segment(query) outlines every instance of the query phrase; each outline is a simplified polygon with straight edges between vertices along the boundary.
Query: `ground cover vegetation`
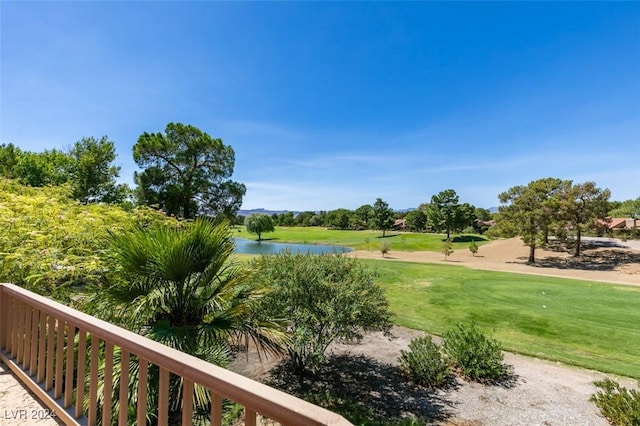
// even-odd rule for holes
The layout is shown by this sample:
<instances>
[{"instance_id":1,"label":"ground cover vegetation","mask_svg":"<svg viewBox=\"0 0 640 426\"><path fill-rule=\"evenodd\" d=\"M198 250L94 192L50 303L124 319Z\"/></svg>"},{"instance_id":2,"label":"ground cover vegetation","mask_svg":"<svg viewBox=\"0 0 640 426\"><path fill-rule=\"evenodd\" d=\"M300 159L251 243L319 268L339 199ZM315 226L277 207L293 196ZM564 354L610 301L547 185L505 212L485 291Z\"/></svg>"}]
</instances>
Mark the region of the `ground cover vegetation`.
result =
<instances>
[{"instance_id":1,"label":"ground cover vegetation","mask_svg":"<svg viewBox=\"0 0 640 426\"><path fill-rule=\"evenodd\" d=\"M404 262L381 262L373 260L359 260L377 268L379 275L378 282L385 288L391 311L395 314L394 323L411 328L424 330L437 335L442 335L459 323L475 322L480 330L489 331L501 343L504 350L549 359L596 370L640 378L640 331L637 326L640 320L640 288L636 287L530 275L476 270L450 265L423 264Z\"/></svg>"},{"instance_id":2,"label":"ground cover vegetation","mask_svg":"<svg viewBox=\"0 0 640 426\"><path fill-rule=\"evenodd\" d=\"M412 339L406 352L402 349L399 364L401 369L414 383L434 388L441 388L451 384L452 371L457 372L463 378L482 383L491 383L496 384L505 381L508 377L507 367L503 363L503 354L499 342L480 331L474 323L467 325L458 322L455 327L444 334L441 347L434 343L432 336L428 335Z\"/></svg>"},{"instance_id":3,"label":"ground cover vegetation","mask_svg":"<svg viewBox=\"0 0 640 426\"><path fill-rule=\"evenodd\" d=\"M618 426L634 426L640 424L640 392L634 389L628 389L622 386L617 382L611 379L606 379L595 383L600 390L590 398L597 405L603 415L612 424Z\"/></svg>"},{"instance_id":4,"label":"ground cover vegetation","mask_svg":"<svg viewBox=\"0 0 640 426\"><path fill-rule=\"evenodd\" d=\"M399 360L400 368L407 377L416 384L432 388L440 388L445 387L450 380L452 373L449 365L445 359L440 347L432 341L432 335L428 335L414 339L410 342L408 350L402 350Z\"/></svg>"},{"instance_id":5,"label":"ground cover vegetation","mask_svg":"<svg viewBox=\"0 0 640 426\"><path fill-rule=\"evenodd\" d=\"M68 185L42 188L23 186L15 180L1 179L0 184L0 281L14 283L37 293L52 296L67 303L69 294L91 284L97 285L108 280L108 276L113 269L104 256L107 250L105 242L109 232L125 232L137 226L147 226L157 223L178 223L174 220L146 207L125 208L106 204L85 204L72 198L72 188Z\"/></svg>"},{"instance_id":6,"label":"ground cover vegetation","mask_svg":"<svg viewBox=\"0 0 640 426\"><path fill-rule=\"evenodd\" d=\"M506 369L503 363L503 356L500 343L496 340L487 336L473 323L467 326L459 322L455 327L444 334L442 349L444 354L451 365L464 377L476 381L486 383L496 383L504 379L507 373Z\"/></svg>"}]
</instances>

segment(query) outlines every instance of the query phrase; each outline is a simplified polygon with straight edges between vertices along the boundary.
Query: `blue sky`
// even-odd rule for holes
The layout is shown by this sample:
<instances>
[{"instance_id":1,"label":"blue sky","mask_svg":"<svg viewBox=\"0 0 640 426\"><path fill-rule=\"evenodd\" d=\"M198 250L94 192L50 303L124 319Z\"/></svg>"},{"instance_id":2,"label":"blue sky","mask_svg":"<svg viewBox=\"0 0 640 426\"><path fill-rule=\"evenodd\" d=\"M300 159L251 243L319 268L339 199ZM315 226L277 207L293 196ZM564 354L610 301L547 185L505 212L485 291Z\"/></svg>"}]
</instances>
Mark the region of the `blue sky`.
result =
<instances>
[{"instance_id":1,"label":"blue sky","mask_svg":"<svg viewBox=\"0 0 640 426\"><path fill-rule=\"evenodd\" d=\"M305 210L352 209L381 197L396 209L415 207L443 189L454 188L462 201L483 207L498 206L497 195L512 186L549 176L581 182L591 180L612 190L612 200L640 197L640 2L497 3L269 2L0 2L1 8L0 142L35 151L67 147L84 136L107 136L116 143L123 181L130 183L136 167L130 150L142 132L161 132L170 121L194 125L232 146L237 155L234 179L247 185L243 208Z\"/></svg>"}]
</instances>

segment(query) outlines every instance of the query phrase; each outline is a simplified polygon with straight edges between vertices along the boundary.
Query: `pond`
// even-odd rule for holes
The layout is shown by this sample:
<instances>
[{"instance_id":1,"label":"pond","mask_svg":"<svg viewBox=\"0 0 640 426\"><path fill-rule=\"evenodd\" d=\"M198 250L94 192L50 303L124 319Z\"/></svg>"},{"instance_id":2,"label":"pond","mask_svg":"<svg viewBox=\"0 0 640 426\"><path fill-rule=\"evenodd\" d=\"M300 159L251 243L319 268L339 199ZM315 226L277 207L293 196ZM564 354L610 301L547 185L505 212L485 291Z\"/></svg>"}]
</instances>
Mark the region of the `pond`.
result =
<instances>
[{"instance_id":1,"label":"pond","mask_svg":"<svg viewBox=\"0 0 640 426\"><path fill-rule=\"evenodd\" d=\"M259 242L240 238L234 238L236 245L235 253L250 254L276 254L288 250L294 253L309 253L314 254L337 253L345 253L353 250L347 247L331 245L294 244L290 243Z\"/></svg>"}]
</instances>

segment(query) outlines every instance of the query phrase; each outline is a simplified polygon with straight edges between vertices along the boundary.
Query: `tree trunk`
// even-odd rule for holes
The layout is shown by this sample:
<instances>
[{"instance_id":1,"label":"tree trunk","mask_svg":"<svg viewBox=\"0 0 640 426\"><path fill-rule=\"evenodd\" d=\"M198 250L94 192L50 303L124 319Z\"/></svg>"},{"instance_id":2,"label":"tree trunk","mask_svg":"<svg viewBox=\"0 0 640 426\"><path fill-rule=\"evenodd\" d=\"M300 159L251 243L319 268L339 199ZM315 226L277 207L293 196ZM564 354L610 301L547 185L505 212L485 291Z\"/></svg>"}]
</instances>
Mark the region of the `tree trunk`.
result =
<instances>
[{"instance_id":1,"label":"tree trunk","mask_svg":"<svg viewBox=\"0 0 640 426\"><path fill-rule=\"evenodd\" d=\"M383 231L383 236L381 237L385 238L385 232L386 232L384 228Z\"/></svg>"},{"instance_id":2,"label":"tree trunk","mask_svg":"<svg viewBox=\"0 0 640 426\"><path fill-rule=\"evenodd\" d=\"M261 242L261 233L258 233L258 242Z\"/></svg>"},{"instance_id":3,"label":"tree trunk","mask_svg":"<svg viewBox=\"0 0 640 426\"><path fill-rule=\"evenodd\" d=\"M191 212L190 209L190 198L186 196L184 196L183 199L183 209L184 219L190 219Z\"/></svg>"},{"instance_id":4,"label":"tree trunk","mask_svg":"<svg viewBox=\"0 0 640 426\"><path fill-rule=\"evenodd\" d=\"M575 251L574 253L574 257L576 257L580 256L581 242L581 230L580 226L577 226L576 243Z\"/></svg>"},{"instance_id":5,"label":"tree trunk","mask_svg":"<svg viewBox=\"0 0 640 426\"><path fill-rule=\"evenodd\" d=\"M531 264L535 263L535 253L536 247L535 243L531 243L530 246L529 255L527 263Z\"/></svg>"},{"instance_id":6,"label":"tree trunk","mask_svg":"<svg viewBox=\"0 0 640 426\"><path fill-rule=\"evenodd\" d=\"M451 239L450 238L450 230L447 226L447 240Z\"/></svg>"}]
</instances>

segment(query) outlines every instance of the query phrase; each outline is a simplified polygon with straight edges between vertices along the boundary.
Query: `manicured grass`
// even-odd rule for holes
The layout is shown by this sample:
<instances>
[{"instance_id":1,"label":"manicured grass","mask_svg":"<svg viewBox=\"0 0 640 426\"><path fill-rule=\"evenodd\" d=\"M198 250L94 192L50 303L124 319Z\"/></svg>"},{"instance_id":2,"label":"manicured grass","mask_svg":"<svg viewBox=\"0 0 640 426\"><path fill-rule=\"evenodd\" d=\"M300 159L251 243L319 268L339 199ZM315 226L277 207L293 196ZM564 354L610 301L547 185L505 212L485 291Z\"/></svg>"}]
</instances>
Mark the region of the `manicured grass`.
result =
<instances>
[{"instance_id":1,"label":"manicured grass","mask_svg":"<svg viewBox=\"0 0 640 426\"><path fill-rule=\"evenodd\" d=\"M375 267L381 275L379 281L385 288L397 324L415 329L421 329L440 336L459 322L476 321L479 326L502 343L505 350L531 355L597 370L636 378L640 378L640 287L627 286L521 274L474 270L458 266L361 260Z\"/></svg>"},{"instance_id":2,"label":"manicured grass","mask_svg":"<svg viewBox=\"0 0 640 426\"><path fill-rule=\"evenodd\" d=\"M388 231L385 238L382 238L382 232L369 230L358 231L346 230L329 230L323 227L276 227L275 232L261 235L264 241L311 244L327 244L345 246L358 250L367 250L378 251L383 241L391 243L391 251L440 251L447 235L440 234L418 233ZM487 241L481 235L468 235L452 235L453 249L468 249L470 241L474 239L479 245ZM244 227L237 227L231 232L235 236L248 239L257 240L257 235L248 233Z\"/></svg>"}]
</instances>

